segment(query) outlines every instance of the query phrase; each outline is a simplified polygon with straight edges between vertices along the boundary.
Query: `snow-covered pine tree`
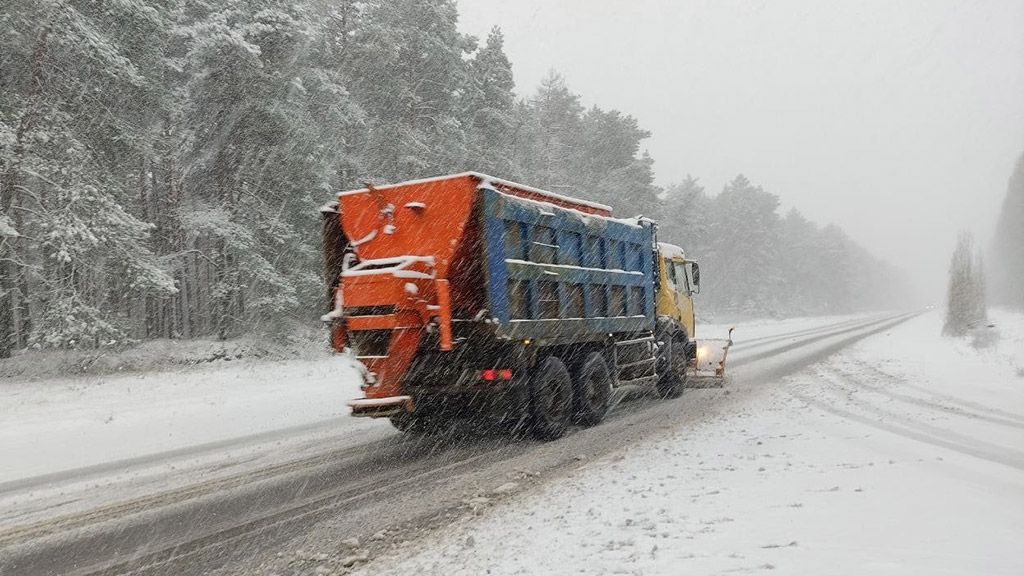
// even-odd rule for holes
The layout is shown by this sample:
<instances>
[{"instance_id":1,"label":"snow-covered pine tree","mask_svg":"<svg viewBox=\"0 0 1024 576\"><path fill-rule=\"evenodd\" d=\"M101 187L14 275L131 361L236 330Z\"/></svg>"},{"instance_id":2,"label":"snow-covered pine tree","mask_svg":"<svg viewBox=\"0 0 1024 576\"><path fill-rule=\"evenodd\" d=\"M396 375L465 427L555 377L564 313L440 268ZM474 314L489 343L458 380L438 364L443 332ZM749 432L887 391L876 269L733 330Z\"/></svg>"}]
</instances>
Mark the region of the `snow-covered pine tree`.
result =
<instances>
[{"instance_id":1,"label":"snow-covered pine tree","mask_svg":"<svg viewBox=\"0 0 1024 576\"><path fill-rule=\"evenodd\" d=\"M315 121L329 141L339 147L333 155L334 175L331 181L335 191L349 187L367 172L360 144L368 124L369 117L351 93L355 84L353 73L355 54L352 44L356 32L362 24L365 3L358 0L316 0L310 32L315 45L310 53L310 70L320 79L315 82L316 92L310 104L310 113L317 117Z\"/></svg>"},{"instance_id":2,"label":"snow-covered pine tree","mask_svg":"<svg viewBox=\"0 0 1024 576\"><path fill-rule=\"evenodd\" d=\"M974 306L973 317L976 318L979 325L983 325L988 322L987 305L988 298L987 289L987 285L986 270L984 258L980 250L975 253L975 264L973 292L974 296Z\"/></svg>"},{"instance_id":3,"label":"snow-covered pine tree","mask_svg":"<svg viewBox=\"0 0 1024 576\"><path fill-rule=\"evenodd\" d=\"M906 291L898 270L874 257L836 225L816 226L793 208L781 219L777 213L778 199L739 176L718 196L709 199L693 177L689 177L682 183L668 188L659 217L659 238L682 246L706 267L705 287L701 308L705 314L756 315L799 315L850 312L867 309L896 308L905 303Z\"/></svg>"},{"instance_id":4,"label":"snow-covered pine tree","mask_svg":"<svg viewBox=\"0 0 1024 576\"><path fill-rule=\"evenodd\" d=\"M582 130L579 143L572 148L575 154L572 170L581 192L599 201L610 205L624 215L654 215L660 208L657 189L654 185L653 159L645 152L640 151L641 142L650 136L650 132L641 128L635 118L615 110L605 111L595 106L586 111L581 118Z\"/></svg>"},{"instance_id":5,"label":"snow-covered pine tree","mask_svg":"<svg viewBox=\"0 0 1024 576\"><path fill-rule=\"evenodd\" d=\"M710 200L699 180L691 175L687 175L682 182L669 186L666 191L662 209L659 214L659 237L683 247L691 254L698 255L704 253L709 222L708 213Z\"/></svg>"},{"instance_id":6,"label":"snow-covered pine tree","mask_svg":"<svg viewBox=\"0 0 1024 576\"><path fill-rule=\"evenodd\" d=\"M947 306L943 334L949 336L962 336L970 330L982 326L986 320L986 311L983 272L975 252L973 236L966 231L959 235L957 244L951 259L947 297Z\"/></svg>"},{"instance_id":7,"label":"snow-covered pine tree","mask_svg":"<svg viewBox=\"0 0 1024 576\"><path fill-rule=\"evenodd\" d=\"M561 193L586 197L579 188L574 165L578 154L577 147L582 141L582 114L584 110L578 96L568 89L562 76L552 70L542 81L534 96L526 103L518 107L519 117L515 151L517 163L535 185Z\"/></svg>"},{"instance_id":8,"label":"snow-covered pine tree","mask_svg":"<svg viewBox=\"0 0 1024 576\"><path fill-rule=\"evenodd\" d=\"M831 311L837 303L834 294L829 290L831 283L831 272L829 268L833 263L827 258L822 241L823 232L796 209L792 209L780 220L779 231L780 257L778 263L782 285L779 296L786 313L810 315Z\"/></svg>"},{"instance_id":9,"label":"snow-covered pine tree","mask_svg":"<svg viewBox=\"0 0 1024 576\"><path fill-rule=\"evenodd\" d=\"M223 339L265 321L294 313L319 296L316 230L308 214L329 191L340 166L345 165L346 133L362 117L336 72L310 64L324 61L313 57L319 45L312 38L321 31L307 6L274 0L255 2L237 0L221 3L190 26L191 45L186 66L192 73L188 86L188 147L184 205L179 213L182 225L209 263L207 315L213 319L212 331Z\"/></svg>"},{"instance_id":10,"label":"snow-covered pine tree","mask_svg":"<svg viewBox=\"0 0 1024 576\"><path fill-rule=\"evenodd\" d=\"M366 3L361 21L352 38L351 64L353 79L352 93L368 117L364 138L358 144L363 153L364 179L376 181L395 181L461 170L466 157L465 132L459 114L459 91L466 85L467 67L464 58L475 48L473 39L460 33L457 28L457 10L454 0L373 0ZM350 187L360 182L349 182Z\"/></svg>"},{"instance_id":11,"label":"snow-covered pine tree","mask_svg":"<svg viewBox=\"0 0 1024 576\"><path fill-rule=\"evenodd\" d=\"M1024 153L1018 159L1008 184L1006 195L1000 213L993 245L993 263L994 295L998 302L1024 310Z\"/></svg>"},{"instance_id":12,"label":"snow-covered pine tree","mask_svg":"<svg viewBox=\"0 0 1024 576\"><path fill-rule=\"evenodd\" d=\"M615 110L607 111L594 107L585 111L578 96L567 87L562 76L553 71L543 79L534 97L516 106L515 164L530 181L557 192L598 201L610 205L622 214L656 214L660 209L659 190L654 184L653 159L640 149L641 142L651 134L640 128L635 118Z\"/></svg>"},{"instance_id":13,"label":"snow-covered pine tree","mask_svg":"<svg viewBox=\"0 0 1024 576\"><path fill-rule=\"evenodd\" d=\"M127 302L144 294L174 292L173 283L145 244L151 226L131 214L140 180L139 152L146 142L145 123L135 113L152 104L155 98L142 68L152 51L145 46L164 26L158 10L141 0L104 5L83 1L21 1L8 4L0 21L0 53L4 54L0 112L14 127L13 137L3 143L3 171L0 193L5 214L19 234L8 238L3 306L11 311L2 317L0 355L7 354L12 346L94 346L123 341L131 330Z\"/></svg>"},{"instance_id":14,"label":"snow-covered pine tree","mask_svg":"<svg viewBox=\"0 0 1024 576\"><path fill-rule=\"evenodd\" d=\"M513 146L515 134L515 106L514 83L511 65L504 51L504 38L500 29L495 26L490 32L483 46L477 50L468 64L468 71L466 84L460 95L460 113L464 119L467 157L463 165L467 168L507 178L518 177L513 162Z\"/></svg>"},{"instance_id":15,"label":"snow-covered pine tree","mask_svg":"<svg viewBox=\"0 0 1024 576\"><path fill-rule=\"evenodd\" d=\"M779 271L778 231L779 217L776 211L779 204L777 197L752 184L745 176L739 175L726 185L722 192L713 199L710 212L709 247L705 260L710 273L706 275L708 298L719 312L748 315L778 314L780 294L783 287Z\"/></svg>"}]
</instances>

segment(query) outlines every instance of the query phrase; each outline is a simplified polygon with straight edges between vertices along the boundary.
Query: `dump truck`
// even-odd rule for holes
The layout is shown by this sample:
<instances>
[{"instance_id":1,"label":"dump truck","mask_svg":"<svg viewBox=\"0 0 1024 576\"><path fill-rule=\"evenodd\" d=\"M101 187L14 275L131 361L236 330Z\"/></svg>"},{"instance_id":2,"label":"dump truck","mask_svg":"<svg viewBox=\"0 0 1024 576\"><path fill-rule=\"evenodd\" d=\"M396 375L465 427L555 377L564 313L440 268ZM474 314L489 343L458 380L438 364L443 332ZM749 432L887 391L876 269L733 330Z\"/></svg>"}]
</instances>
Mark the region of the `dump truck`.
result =
<instances>
[{"instance_id":1,"label":"dump truck","mask_svg":"<svg viewBox=\"0 0 1024 576\"><path fill-rule=\"evenodd\" d=\"M364 397L350 401L353 416L387 418L403 432L422 432L458 418L484 416L528 430L541 439L557 439L572 425L593 426L604 419L618 390L647 387L666 399L680 396L690 373L700 367L695 331L693 296L700 288L700 268L678 246L657 242L657 224L648 218L615 219L610 207L473 172L344 191L321 209L329 310L322 318L329 326L331 345L336 352L354 355L362 374ZM724 370L724 352L720 360L703 362L721 375Z\"/></svg>"}]
</instances>

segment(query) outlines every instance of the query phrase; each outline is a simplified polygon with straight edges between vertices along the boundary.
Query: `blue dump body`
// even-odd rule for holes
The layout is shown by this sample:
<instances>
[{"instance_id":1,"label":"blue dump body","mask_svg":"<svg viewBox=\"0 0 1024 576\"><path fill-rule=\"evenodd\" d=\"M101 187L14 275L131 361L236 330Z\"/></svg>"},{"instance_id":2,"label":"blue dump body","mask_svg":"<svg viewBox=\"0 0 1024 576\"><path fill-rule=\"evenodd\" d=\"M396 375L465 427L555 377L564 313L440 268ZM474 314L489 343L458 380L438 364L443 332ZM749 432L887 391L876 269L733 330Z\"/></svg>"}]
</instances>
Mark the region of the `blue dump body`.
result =
<instances>
[{"instance_id":1,"label":"blue dump body","mask_svg":"<svg viewBox=\"0 0 1024 576\"><path fill-rule=\"evenodd\" d=\"M497 322L497 336L515 339L529 339L547 343L595 341L604 340L609 334L653 330L655 325L654 264L654 224L648 221L630 222L590 215L544 203L513 197L484 187L482 191L485 269L490 313Z\"/></svg>"}]
</instances>

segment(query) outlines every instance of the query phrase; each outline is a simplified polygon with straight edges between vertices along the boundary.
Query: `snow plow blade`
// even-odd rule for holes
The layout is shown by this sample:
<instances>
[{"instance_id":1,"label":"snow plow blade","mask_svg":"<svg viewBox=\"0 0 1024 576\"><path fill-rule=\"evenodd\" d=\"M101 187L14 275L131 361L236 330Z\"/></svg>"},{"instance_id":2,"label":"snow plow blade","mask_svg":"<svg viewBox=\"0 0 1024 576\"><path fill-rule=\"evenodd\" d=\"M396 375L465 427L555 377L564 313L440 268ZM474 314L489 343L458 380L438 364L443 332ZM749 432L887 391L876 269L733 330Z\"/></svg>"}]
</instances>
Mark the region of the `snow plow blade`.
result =
<instances>
[{"instance_id":1,"label":"snow plow blade","mask_svg":"<svg viewBox=\"0 0 1024 576\"><path fill-rule=\"evenodd\" d=\"M734 328L730 328L727 339L700 339L696 341L696 357L693 363L689 381L691 387L719 387L723 385L726 373L726 364L728 352L733 344L732 335Z\"/></svg>"},{"instance_id":2,"label":"snow plow blade","mask_svg":"<svg viewBox=\"0 0 1024 576\"><path fill-rule=\"evenodd\" d=\"M377 417L384 417L391 416L413 411L412 397L403 395L404 396L398 396L379 398L367 398L352 400L347 404L352 410L352 416Z\"/></svg>"}]
</instances>

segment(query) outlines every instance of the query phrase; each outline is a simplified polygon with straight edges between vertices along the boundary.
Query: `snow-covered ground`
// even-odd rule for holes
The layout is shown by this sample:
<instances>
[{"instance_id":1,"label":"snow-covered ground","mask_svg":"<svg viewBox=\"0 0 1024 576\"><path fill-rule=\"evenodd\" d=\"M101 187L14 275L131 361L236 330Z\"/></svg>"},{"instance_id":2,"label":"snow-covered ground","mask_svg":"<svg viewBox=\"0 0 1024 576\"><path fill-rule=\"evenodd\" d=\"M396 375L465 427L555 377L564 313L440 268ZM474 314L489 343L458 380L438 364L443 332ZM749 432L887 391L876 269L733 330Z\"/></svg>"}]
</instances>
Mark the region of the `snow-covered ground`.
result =
<instances>
[{"instance_id":1,"label":"snow-covered ground","mask_svg":"<svg viewBox=\"0 0 1024 576\"><path fill-rule=\"evenodd\" d=\"M991 347L977 350L964 341L940 338L941 316L933 312L866 340L793 377L766 387L747 382L729 396L731 405L693 427L674 431L652 444L630 447L597 461L587 462L560 480L487 509L479 517L463 520L424 540L414 542L364 567L365 574L724 574L728 573L845 574L1024 574L1021 536L1024 532L1024 314L992 313L1001 338Z\"/></svg>"},{"instance_id":2,"label":"snow-covered ground","mask_svg":"<svg viewBox=\"0 0 1024 576\"><path fill-rule=\"evenodd\" d=\"M252 361L185 370L88 377L74 377L22 383L6 382L0 385L0 406L3 414L0 429L0 483L115 461L134 458L324 421L348 414L346 401L359 395L356 372L347 359L326 354L318 360ZM366 424L365 420L338 419L337 426Z\"/></svg>"}]
</instances>

